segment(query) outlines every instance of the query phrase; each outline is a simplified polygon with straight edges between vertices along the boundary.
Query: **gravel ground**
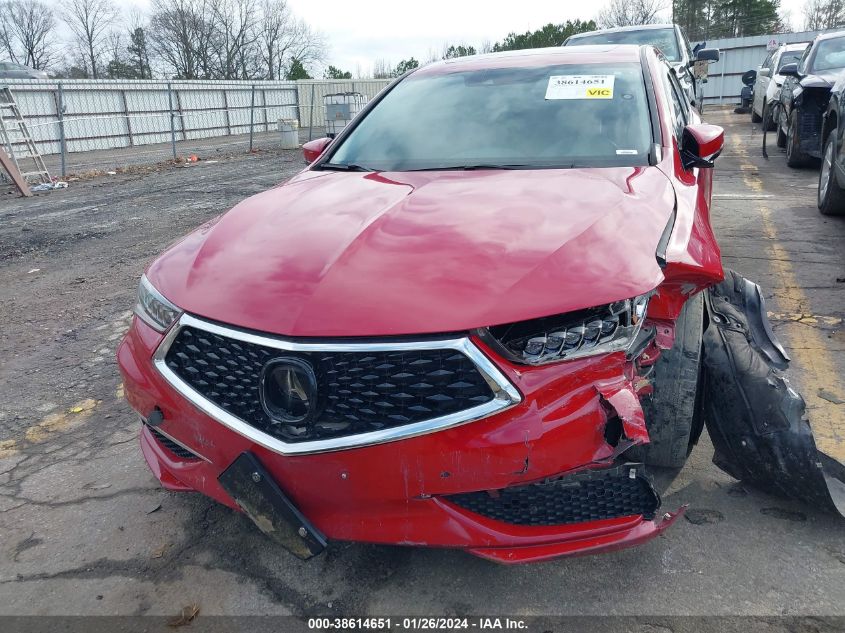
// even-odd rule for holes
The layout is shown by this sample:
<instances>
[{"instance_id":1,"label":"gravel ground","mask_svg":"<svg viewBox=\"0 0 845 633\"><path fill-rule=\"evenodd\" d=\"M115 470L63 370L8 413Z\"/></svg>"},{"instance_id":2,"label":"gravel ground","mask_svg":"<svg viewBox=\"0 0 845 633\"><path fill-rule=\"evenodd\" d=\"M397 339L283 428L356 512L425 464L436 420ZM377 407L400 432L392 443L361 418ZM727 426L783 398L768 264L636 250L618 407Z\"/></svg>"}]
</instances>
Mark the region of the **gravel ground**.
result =
<instances>
[{"instance_id":1,"label":"gravel ground","mask_svg":"<svg viewBox=\"0 0 845 633\"><path fill-rule=\"evenodd\" d=\"M74 614L174 615L186 604L199 604L201 618L211 615L469 614L668 615L845 615L845 522L798 503L785 501L745 487L711 465L712 448L705 437L664 496L665 509L689 503L691 514L658 539L642 547L606 555L511 568L502 567L453 551L333 543L325 554L308 563L299 562L267 541L245 518L199 495L166 493L147 470L137 446L138 422L121 395L114 351L130 317L137 281L146 263L173 240L247 196L277 184L302 168L299 152L269 151L185 167L165 166L75 182L67 189L25 200L5 194L0 199L0 534L0 615ZM717 165L713 218L726 264L764 285L776 328L794 358L793 377L806 396L813 428L826 437L845 427L845 406L819 396L820 391L843 395L845 283L845 218L822 218L814 207L815 170L788 170L779 151L766 163L759 155L760 132L741 117L713 109L707 116L726 127L728 145ZM828 621L726 621L722 630L836 630ZM646 623L636 631L691 630L678 622L663 627Z\"/></svg>"}]
</instances>

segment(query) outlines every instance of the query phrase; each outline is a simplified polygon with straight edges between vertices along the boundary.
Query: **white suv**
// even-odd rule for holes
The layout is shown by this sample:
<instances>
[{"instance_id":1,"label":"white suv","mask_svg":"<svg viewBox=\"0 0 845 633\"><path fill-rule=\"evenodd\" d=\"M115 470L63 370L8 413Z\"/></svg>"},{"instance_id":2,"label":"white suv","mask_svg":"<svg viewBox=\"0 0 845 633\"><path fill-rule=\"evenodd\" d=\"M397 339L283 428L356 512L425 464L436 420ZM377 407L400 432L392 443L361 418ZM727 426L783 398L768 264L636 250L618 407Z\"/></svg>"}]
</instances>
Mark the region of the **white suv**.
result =
<instances>
[{"instance_id":1,"label":"white suv","mask_svg":"<svg viewBox=\"0 0 845 633\"><path fill-rule=\"evenodd\" d=\"M764 127L772 131L775 127L771 117L771 112L767 111L768 104L777 101L784 78L778 73L783 66L789 63L797 63L809 43L799 43L795 44L784 44L768 54L758 70L753 88L753 96L751 112L752 122L761 122L765 116L766 120Z\"/></svg>"}]
</instances>

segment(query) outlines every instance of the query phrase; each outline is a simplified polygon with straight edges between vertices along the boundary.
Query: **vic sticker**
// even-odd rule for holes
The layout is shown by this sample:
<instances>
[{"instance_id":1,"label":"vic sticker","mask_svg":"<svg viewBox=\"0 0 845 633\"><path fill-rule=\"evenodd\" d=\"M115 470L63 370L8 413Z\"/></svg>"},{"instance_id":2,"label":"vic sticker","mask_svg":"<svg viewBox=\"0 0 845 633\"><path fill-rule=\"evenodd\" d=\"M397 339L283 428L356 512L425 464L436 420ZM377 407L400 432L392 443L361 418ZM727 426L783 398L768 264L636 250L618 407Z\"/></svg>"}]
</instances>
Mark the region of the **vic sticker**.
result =
<instances>
[{"instance_id":1,"label":"vic sticker","mask_svg":"<svg viewBox=\"0 0 845 633\"><path fill-rule=\"evenodd\" d=\"M560 75L562 76L550 76L545 97L546 100L587 99L612 99L615 75Z\"/></svg>"}]
</instances>

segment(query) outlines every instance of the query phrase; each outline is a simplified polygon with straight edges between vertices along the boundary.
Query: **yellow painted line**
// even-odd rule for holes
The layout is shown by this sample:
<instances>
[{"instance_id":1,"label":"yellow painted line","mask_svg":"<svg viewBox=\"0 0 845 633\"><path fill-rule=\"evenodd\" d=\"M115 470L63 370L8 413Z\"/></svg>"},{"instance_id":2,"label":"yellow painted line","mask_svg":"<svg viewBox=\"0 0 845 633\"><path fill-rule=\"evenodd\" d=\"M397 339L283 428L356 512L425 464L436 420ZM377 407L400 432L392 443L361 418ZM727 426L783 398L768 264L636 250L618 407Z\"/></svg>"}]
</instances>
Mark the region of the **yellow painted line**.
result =
<instances>
[{"instance_id":1,"label":"yellow painted line","mask_svg":"<svg viewBox=\"0 0 845 633\"><path fill-rule=\"evenodd\" d=\"M845 464L845 407L820 396L821 391L844 400L841 379L826 339L819 329L811 327L787 328L783 333L788 342L793 369L802 374L803 395L807 404L807 412L817 447L820 451ZM756 205L761 217L761 228L771 255L771 268L779 281L777 304L788 315L813 315L808 298L800 286L788 252L779 241L771 208L762 200ZM734 149L741 160L742 178L748 188L757 193L763 192L763 183L758 174L757 167L749 161L747 152L739 135L734 134L731 138ZM789 319L799 323L806 322L800 319Z\"/></svg>"},{"instance_id":2,"label":"yellow painted line","mask_svg":"<svg viewBox=\"0 0 845 633\"><path fill-rule=\"evenodd\" d=\"M834 327L843 325L843 319L839 317L801 313L784 313L768 312L768 318L772 321L780 322L785 321L801 323L811 325L818 325Z\"/></svg>"},{"instance_id":3,"label":"yellow painted line","mask_svg":"<svg viewBox=\"0 0 845 633\"><path fill-rule=\"evenodd\" d=\"M100 401L92 399L86 399L77 403L64 412L51 414L42 419L39 423L28 428L25 433L26 440L31 443L41 443L54 433L68 430L75 427L89 417Z\"/></svg>"},{"instance_id":4,"label":"yellow painted line","mask_svg":"<svg viewBox=\"0 0 845 633\"><path fill-rule=\"evenodd\" d=\"M15 440L11 439L12 440L6 440L0 441L0 459L12 456L18 453L18 449L17 444Z\"/></svg>"}]
</instances>

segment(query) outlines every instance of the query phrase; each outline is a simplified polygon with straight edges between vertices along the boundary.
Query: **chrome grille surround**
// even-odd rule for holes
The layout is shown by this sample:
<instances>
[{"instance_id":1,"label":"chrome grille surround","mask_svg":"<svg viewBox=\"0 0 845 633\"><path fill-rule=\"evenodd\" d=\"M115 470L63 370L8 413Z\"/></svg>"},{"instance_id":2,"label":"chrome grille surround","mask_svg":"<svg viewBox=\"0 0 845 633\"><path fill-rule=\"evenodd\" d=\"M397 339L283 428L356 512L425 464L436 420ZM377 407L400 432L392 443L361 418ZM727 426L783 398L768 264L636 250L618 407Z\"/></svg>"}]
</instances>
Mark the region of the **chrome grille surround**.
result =
<instances>
[{"instance_id":1,"label":"chrome grille surround","mask_svg":"<svg viewBox=\"0 0 845 633\"><path fill-rule=\"evenodd\" d=\"M153 363L162 377L194 406L223 425L269 450L284 455L307 454L355 448L399 440L439 431L482 419L501 412L521 402L521 393L467 336L419 341L375 340L361 341L292 341L275 336L256 333L218 324L184 313L177 323L170 329L154 354ZM217 335L286 352L379 352L429 350L455 350L467 356L489 385L494 395L490 401L458 412L404 425L353 435L292 443L281 440L258 429L206 398L168 367L166 357L171 345L182 329L187 327L204 331Z\"/></svg>"}]
</instances>

